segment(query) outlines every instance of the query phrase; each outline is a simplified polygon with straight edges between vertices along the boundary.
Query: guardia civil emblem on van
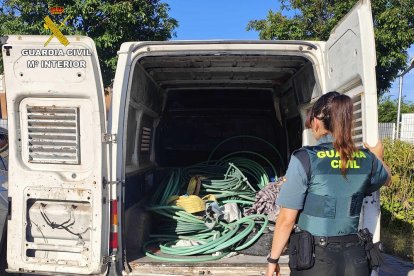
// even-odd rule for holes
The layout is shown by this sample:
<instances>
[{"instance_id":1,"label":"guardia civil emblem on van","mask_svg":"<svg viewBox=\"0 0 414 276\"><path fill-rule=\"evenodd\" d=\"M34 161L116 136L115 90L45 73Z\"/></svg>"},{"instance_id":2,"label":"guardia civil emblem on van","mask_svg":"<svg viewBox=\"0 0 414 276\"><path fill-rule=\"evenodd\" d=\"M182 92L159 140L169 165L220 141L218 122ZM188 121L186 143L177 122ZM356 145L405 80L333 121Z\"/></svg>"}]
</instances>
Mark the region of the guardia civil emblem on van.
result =
<instances>
[{"instance_id":1,"label":"guardia civil emblem on van","mask_svg":"<svg viewBox=\"0 0 414 276\"><path fill-rule=\"evenodd\" d=\"M45 23L44 24L45 29L49 29L51 31L51 35L44 45L46 47L54 37L56 37L62 45L66 46L70 43L66 37L64 36L60 30L61 29L59 28L64 26L69 17L68 15L59 25L55 24L49 16L46 16L44 19ZM54 6L49 9L49 10L52 15L56 15L61 14L64 12L64 8L59 6Z\"/></svg>"}]
</instances>

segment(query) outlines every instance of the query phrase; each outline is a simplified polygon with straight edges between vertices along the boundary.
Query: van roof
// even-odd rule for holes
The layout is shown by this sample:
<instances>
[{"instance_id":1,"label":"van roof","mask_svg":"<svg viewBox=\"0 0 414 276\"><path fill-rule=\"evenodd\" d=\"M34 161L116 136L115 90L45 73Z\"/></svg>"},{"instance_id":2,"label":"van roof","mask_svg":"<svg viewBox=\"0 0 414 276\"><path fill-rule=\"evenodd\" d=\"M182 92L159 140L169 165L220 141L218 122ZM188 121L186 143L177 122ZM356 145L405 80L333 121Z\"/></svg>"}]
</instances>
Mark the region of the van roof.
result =
<instances>
[{"instance_id":1,"label":"van roof","mask_svg":"<svg viewBox=\"0 0 414 276\"><path fill-rule=\"evenodd\" d=\"M317 49L318 48L316 43L312 41L294 40L227 40L224 39L220 40L181 40L159 41L151 41L133 42L129 42L125 44L134 43L135 47L131 50L134 52L138 49L142 47L153 45L157 45L180 44L194 45L209 44L277 44L296 45L300 45L309 47L313 49Z\"/></svg>"},{"instance_id":2,"label":"van roof","mask_svg":"<svg viewBox=\"0 0 414 276\"><path fill-rule=\"evenodd\" d=\"M203 88L208 89L216 87L224 88L247 89L272 89L282 85L310 61L305 58L300 56L288 55L260 55L237 53L227 53L221 54L201 53L190 55L181 54L176 55L146 56L139 58L139 63L160 87L166 90L175 89L196 89Z\"/></svg>"}]
</instances>

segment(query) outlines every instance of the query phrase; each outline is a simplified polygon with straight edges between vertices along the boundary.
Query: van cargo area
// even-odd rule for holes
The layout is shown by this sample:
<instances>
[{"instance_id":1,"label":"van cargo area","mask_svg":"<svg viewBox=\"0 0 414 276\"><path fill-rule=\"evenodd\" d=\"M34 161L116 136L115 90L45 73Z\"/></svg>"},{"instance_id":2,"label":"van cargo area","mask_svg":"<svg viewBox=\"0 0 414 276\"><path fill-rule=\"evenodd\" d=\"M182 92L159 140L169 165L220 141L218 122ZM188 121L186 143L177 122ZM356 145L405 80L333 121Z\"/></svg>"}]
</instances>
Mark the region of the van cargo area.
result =
<instances>
[{"instance_id":1,"label":"van cargo area","mask_svg":"<svg viewBox=\"0 0 414 276\"><path fill-rule=\"evenodd\" d=\"M159 228L164 226L148 208L155 193L166 189L164 179L176 169L232 155L243 156L263 166L270 178L284 176L291 152L302 146L303 119L307 105L320 91L312 63L305 55L283 55L271 52L259 55L253 51L221 53L202 51L189 54L149 52L137 59L129 79L130 88L125 110L124 151L125 174L123 224L124 229L123 246L129 268L134 275L196 275L209 274L214 266L214 275L230 275L230 270L239 275L257 275L258 271L264 272L266 268L265 258L270 248L272 232L268 231L258 240L253 253L246 251L240 255L209 262L163 262L143 255L142 247ZM288 273L286 255L281 258L283 272ZM186 190L188 183L182 183L181 190Z\"/></svg>"}]
</instances>

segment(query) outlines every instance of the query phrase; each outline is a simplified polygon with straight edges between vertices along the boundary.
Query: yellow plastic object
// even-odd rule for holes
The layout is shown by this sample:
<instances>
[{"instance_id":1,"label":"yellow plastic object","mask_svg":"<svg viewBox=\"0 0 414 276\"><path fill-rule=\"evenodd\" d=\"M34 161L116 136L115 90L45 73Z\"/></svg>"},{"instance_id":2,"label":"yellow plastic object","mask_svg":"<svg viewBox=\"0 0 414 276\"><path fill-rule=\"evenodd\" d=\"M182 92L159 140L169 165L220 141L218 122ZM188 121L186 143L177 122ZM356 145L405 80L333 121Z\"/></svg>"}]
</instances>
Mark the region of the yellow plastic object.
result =
<instances>
[{"instance_id":1,"label":"yellow plastic object","mask_svg":"<svg viewBox=\"0 0 414 276\"><path fill-rule=\"evenodd\" d=\"M205 195L202 199L205 201L217 201L216 197L214 195L210 194L209 195Z\"/></svg>"},{"instance_id":2,"label":"yellow plastic object","mask_svg":"<svg viewBox=\"0 0 414 276\"><path fill-rule=\"evenodd\" d=\"M176 205L183 208L186 212L190 213L194 213L198 212L205 211L205 203L200 197L193 195L189 195L191 196L179 196L179 198L175 201L175 205Z\"/></svg>"},{"instance_id":3,"label":"yellow plastic object","mask_svg":"<svg viewBox=\"0 0 414 276\"><path fill-rule=\"evenodd\" d=\"M190 178L189 184L187 188L187 193L188 195L192 195L194 194L197 187L197 178L198 177L194 176Z\"/></svg>"},{"instance_id":4,"label":"yellow plastic object","mask_svg":"<svg viewBox=\"0 0 414 276\"><path fill-rule=\"evenodd\" d=\"M201 185L201 181L204 179L206 179L207 178L199 175L198 175L191 177L191 178L188 185L187 190L187 194L190 195L198 195L200 190Z\"/></svg>"}]
</instances>

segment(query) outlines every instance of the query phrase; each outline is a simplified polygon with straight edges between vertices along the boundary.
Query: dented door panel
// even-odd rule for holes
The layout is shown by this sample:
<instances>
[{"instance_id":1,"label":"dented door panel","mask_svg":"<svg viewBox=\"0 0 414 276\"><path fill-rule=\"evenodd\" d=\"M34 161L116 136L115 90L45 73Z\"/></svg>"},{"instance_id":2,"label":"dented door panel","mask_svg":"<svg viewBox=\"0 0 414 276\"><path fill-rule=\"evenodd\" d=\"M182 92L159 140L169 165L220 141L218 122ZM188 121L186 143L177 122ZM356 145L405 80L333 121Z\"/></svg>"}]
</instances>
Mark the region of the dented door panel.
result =
<instances>
[{"instance_id":1,"label":"dented door panel","mask_svg":"<svg viewBox=\"0 0 414 276\"><path fill-rule=\"evenodd\" d=\"M108 169L107 146L102 143L102 134L106 132L104 96L96 50L92 40L85 37L68 37L70 44L66 47L53 39L45 48L46 36L10 36L3 48L7 94L8 113L10 122L9 126L9 196L11 200L11 216L8 222L7 254L9 271L42 274L100 274L105 272L106 266L104 259L108 254L108 234L109 228L108 217L107 190L104 184Z\"/></svg>"}]
</instances>

